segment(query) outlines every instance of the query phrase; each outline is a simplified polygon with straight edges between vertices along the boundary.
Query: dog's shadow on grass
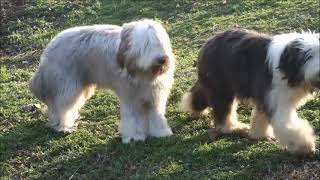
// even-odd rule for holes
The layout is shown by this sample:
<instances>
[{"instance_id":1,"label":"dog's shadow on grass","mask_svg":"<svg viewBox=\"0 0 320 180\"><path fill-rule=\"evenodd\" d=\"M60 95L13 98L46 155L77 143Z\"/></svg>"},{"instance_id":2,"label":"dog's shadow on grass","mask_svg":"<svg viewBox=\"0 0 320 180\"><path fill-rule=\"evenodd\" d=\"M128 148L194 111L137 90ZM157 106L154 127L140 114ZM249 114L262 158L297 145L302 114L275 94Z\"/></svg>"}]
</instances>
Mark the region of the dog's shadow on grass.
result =
<instances>
[{"instance_id":1,"label":"dog's shadow on grass","mask_svg":"<svg viewBox=\"0 0 320 180\"><path fill-rule=\"evenodd\" d=\"M180 176L187 178L192 174L199 174L204 178L219 177L219 174L228 174L235 178L243 176L245 178L249 174L258 174L262 175L279 168L286 164L294 164L294 167L301 166L310 160L300 160L287 153L274 144L263 141L259 142L252 141L235 135L226 135L218 137L216 140L211 140L207 131L211 120L210 116L198 119L194 119L183 113L178 113L174 111L169 111L169 117L176 120L171 122L171 126L175 134L171 137L163 138L150 138L145 142L138 142L127 144L122 144L120 137L110 136L106 143L100 144L96 142L86 151L73 153L68 144L68 143L57 146L54 146L54 150L45 149L52 147L49 142L65 138L64 134L55 132L49 128L45 128L45 123L42 118L36 121L25 121L20 123L6 132L0 135L0 160L6 162L12 162L8 159L19 159L18 156L26 156L31 159L38 156L31 155L38 146L44 151L51 151L41 159L27 160L27 163L34 163L36 171L41 173L39 179L44 179L48 177L62 179L67 179L71 177L78 179L126 179L135 177L140 178L167 178ZM80 136L68 136L69 141L90 141L90 139L76 139ZM39 162L51 159L47 163ZM81 146L82 143L76 142L77 146ZM65 155L65 159L59 157ZM90 128L88 132L94 131ZM235 172L230 175L230 171ZM73 154L64 154L69 152Z\"/></svg>"},{"instance_id":2,"label":"dog's shadow on grass","mask_svg":"<svg viewBox=\"0 0 320 180\"><path fill-rule=\"evenodd\" d=\"M37 172L42 173L36 178L41 179L49 178L67 179L71 177L75 179L107 179L152 178L167 178L180 176L188 178L190 175L199 174L203 177L219 177L219 174L228 174L231 170L236 172L230 175L236 178L242 175L244 177L249 174L264 174L287 163L299 164L301 161L293 157L273 144L265 142L256 142L234 135L228 135L220 137L214 141L210 139L207 131L209 119L201 119L197 120L190 118L185 118L182 113L176 113L170 118L180 118L179 123L171 124L175 133L173 136L165 138L150 138L143 142L136 142L128 144L122 144L120 138L112 136L106 143L100 144L96 141L88 150L75 153L73 153L69 146L57 146L54 151L50 151L43 160L50 159L47 163L39 162L39 160L31 160ZM32 153L35 147L40 146L41 148L50 147L49 142L61 138L66 138L66 134L56 133L50 129L44 127L44 121L28 121L19 124L6 132L0 136L1 162L16 156L25 155L24 153ZM77 136L71 136L67 138L73 142ZM80 141L87 141L91 139L80 139ZM26 156L33 158L33 156L27 154ZM70 152L73 154L64 154ZM76 143L80 145L83 143ZM59 158L63 156L66 158Z\"/></svg>"},{"instance_id":3,"label":"dog's shadow on grass","mask_svg":"<svg viewBox=\"0 0 320 180\"><path fill-rule=\"evenodd\" d=\"M45 126L45 122L36 120L38 121L30 121L22 122L0 135L0 143L1 141L0 150L0 161L4 161L25 152L29 151L33 148L37 146L45 146L47 142L51 140L60 138L66 136L61 133L56 133L52 130L46 127Z\"/></svg>"},{"instance_id":4,"label":"dog's shadow on grass","mask_svg":"<svg viewBox=\"0 0 320 180\"><path fill-rule=\"evenodd\" d=\"M206 177L213 177L218 173L227 173L235 170L239 171L233 175L236 177L241 176L246 177L247 173L264 174L282 162L287 161L296 162L289 154L275 147L267 143L258 143L236 136L223 136L216 141L212 141L205 130L191 135L180 134L179 132L171 137L165 138L151 138L144 142L138 142L127 144L122 144L120 138L115 138L111 139L105 144L96 145L89 151L72 158L64 160L54 161L41 167L40 171L41 175L38 179L43 179L47 177L62 179L72 178L79 179L115 179L146 178L166 178L179 176L187 178L191 174L205 174ZM189 171L183 171L184 167Z\"/></svg>"}]
</instances>

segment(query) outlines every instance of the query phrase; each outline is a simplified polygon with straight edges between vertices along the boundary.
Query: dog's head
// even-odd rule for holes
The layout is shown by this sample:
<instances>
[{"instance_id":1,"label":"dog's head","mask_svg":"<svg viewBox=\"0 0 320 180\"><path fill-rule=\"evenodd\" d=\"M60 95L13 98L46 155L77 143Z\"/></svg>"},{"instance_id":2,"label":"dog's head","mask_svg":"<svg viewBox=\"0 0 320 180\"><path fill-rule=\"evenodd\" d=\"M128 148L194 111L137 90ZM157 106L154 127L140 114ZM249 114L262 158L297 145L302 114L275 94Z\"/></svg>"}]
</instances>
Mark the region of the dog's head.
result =
<instances>
[{"instance_id":1,"label":"dog's head","mask_svg":"<svg viewBox=\"0 0 320 180\"><path fill-rule=\"evenodd\" d=\"M320 51L319 42L319 34L311 33L305 33L297 34L297 37L290 41L286 46L281 54L278 69L284 74L283 79L288 79L288 84L292 86L301 85L306 85L312 88L320 89L320 59L319 55Z\"/></svg>"},{"instance_id":2,"label":"dog's head","mask_svg":"<svg viewBox=\"0 0 320 180\"><path fill-rule=\"evenodd\" d=\"M121 68L125 68L130 75L134 76L138 74L142 74L149 73L153 76L158 76L166 72L169 68L174 66L174 57L171 46L169 37L165 29L158 22L150 20L142 20L140 21L136 21L125 24L122 26L121 37L117 59L118 63Z\"/></svg>"}]
</instances>

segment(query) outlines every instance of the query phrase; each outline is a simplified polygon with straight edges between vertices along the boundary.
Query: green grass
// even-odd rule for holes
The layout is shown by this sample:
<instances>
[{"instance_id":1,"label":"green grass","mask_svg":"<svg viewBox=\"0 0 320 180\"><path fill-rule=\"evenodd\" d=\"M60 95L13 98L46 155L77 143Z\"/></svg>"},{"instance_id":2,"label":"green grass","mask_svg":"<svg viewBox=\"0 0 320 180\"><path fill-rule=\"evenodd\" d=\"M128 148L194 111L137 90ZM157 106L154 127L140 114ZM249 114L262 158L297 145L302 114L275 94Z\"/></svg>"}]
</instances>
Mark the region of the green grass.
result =
<instances>
[{"instance_id":1,"label":"green grass","mask_svg":"<svg viewBox=\"0 0 320 180\"><path fill-rule=\"evenodd\" d=\"M151 1L144 0L74 1L52 0L36 0L24 7L23 13L12 18L1 27L0 45L1 49L0 70L0 179L67 179L71 176L75 179L222 179L260 179L264 177L292 177L295 172L302 172L298 177L303 178L319 172L319 154L312 158L300 158L290 155L276 144L264 141L256 142L235 135L222 137L215 141L210 140L207 131L210 127L210 116L199 119L192 119L188 114L179 112L178 105L181 95L189 89L196 77L196 70L193 66L200 47L206 39L217 32L238 27L252 29L271 34L309 29L319 31L320 15L318 0L293 0L287 1L265 0L227 0L225 4L220 0L207 1L175 0ZM113 94L105 91L98 91L87 103L81 112L81 120L77 132L67 135L56 133L45 127L46 118L40 112L23 112L22 107L27 104L40 102L32 96L27 86L27 81L38 66L41 50L58 32L66 28L80 25L100 23L119 24L142 18L153 18L161 21L169 33L177 59L176 80L168 103L167 117L174 132L173 137L157 139L149 139L145 142L139 142L123 145L116 130L119 123L119 101ZM315 128L316 134L320 135L320 96L299 109L299 115L309 120ZM249 122L250 108L242 104L238 110L240 121Z\"/></svg>"}]
</instances>

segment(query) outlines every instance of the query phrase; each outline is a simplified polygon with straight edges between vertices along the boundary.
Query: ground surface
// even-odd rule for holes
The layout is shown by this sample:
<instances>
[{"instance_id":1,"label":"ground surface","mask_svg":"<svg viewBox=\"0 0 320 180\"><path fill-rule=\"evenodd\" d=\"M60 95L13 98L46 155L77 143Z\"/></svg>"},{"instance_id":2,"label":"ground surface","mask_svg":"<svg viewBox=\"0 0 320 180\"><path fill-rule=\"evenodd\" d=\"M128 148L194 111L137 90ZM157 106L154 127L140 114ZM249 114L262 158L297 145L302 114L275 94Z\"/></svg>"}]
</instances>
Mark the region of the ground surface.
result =
<instances>
[{"instance_id":1,"label":"ground surface","mask_svg":"<svg viewBox=\"0 0 320 180\"><path fill-rule=\"evenodd\" d=\"M285 178L298 179L318 179L320 170L320 154L312 158L297 158L280 149L278 145L268 142L253 142L237 136L223 136L215 141L210 140L207 131L210 126L210 116L199 119L192 119L188 114L179 112L178 103L182 94L189 89L196 77L196 70L193 65L201 45L209 37L219 31L237 27L252 29L270 34L311 29L319 32L319 19L320 11L318 0L293 0L287 1L265 0L254 1L248 0L217 0L209 1L197 0L131 1L127 0L91 1L36 0L27 2L25 6L22 0L13 7L5 1L7 10L2 14L6 16L2 21L0 43L0 179L125 179L162 178L187 179L281 179ZM175 134L171 137L160 139L148 139L145 143L139 142L126 145L121 144L117 129L119 121L119 104L116 96L104 91L98 91L80 112L82 116L77 132L69 135L58 134L45 127L46 118L38 112L25 111L21 108L28 103L40 103L31 94L27 87L27 82L38 65L41 50L53 36L63 29L78 25L100 23L120 24L140 18L155 18L162 22L170 34L177 59L176 81L168 105L167 116ZM320 132L320 96L299 110L300 116L306 118L313 125L318 136ZM238 110L241 121L249 122L250 107L242 105Z\"/></svg>"}]
</instances>

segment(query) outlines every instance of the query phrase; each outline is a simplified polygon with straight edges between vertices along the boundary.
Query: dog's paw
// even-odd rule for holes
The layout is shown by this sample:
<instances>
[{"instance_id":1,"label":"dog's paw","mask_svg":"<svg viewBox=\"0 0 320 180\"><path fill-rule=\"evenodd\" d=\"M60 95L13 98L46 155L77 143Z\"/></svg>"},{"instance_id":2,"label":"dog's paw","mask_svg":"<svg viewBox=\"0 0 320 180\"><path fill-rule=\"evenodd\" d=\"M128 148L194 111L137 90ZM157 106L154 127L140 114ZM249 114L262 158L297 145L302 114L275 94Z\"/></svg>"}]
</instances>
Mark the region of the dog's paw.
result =
<instances>
[{"instance_id":1,"label":"dog's paw","mask_svg":"<svg viewBox=\"0 0 320 180\"><path fill-rule=\"evenodd\" d=\"M211 128L209 129L208 130L208 134L210 139L214 141L218 139L218 138L221 134L220 132L219 134L219 130L218 132L216 128Z\"/></svg>"},{"instance_id":2,"label":"dog's paw","mask_svg":"<svg viewBox=\"0 0 320 180\"><path fill-rule=\"evenodd\" d=\"M296 122L296 124L291 123L284 128L279 127L275 128L274 129L275 134L280 144L290 152L293 154L298 155L314 155L316 152L316 141L317 139L315 134L312 128L308 122L309 121L303 120L301 120Z\"/></svg>"},{"instance_id":3,"label":"dog's paw","mask_svg":"<svg viewBox=\"0 0 320 180\"><path fill-rule=\"evenodd\" d=\"M59 126L59 122L57 121L49 121L44 125L47 127L55 129Z\"/></svg>"},{"instance_id":4,"label":"dog's paw","mask_svg":"<svg viewBox=\"0 0 320 180\"><path fill-rule=\"evenodd\" d=\"M291 153L298 156L309 156L311 157L315 155L316 153L316 149L314 144L310 144L309 146L307 146L294 147L290 146L284 148L289 151Z\"/></svg>"},{"instance_id":5,"label":"dog's paw","mask_svg":"<svg viewBox=\"0 0 320 180\"><path fill-rule=\"evenodd\" d=\"M151 135L149 136L158 137L165 137L173 135L173 133L171 129L172 128L166 127L168 128L157 129L153 129L152 132L151 130L149 134Z\"/></svg>"},{"instance_id":6,"label":"dog's paw","mask_svg":"<svg viewBox=\"0 0 320 180\"><path fill-rule=\"evenodd\" d=\"M75 123L71 126L70 127L65 125L64 126L60 124L59 125L59 121L55 121L49 120L50 121L46 123L46 127L49 127L55 130L56 132L71 133L77 130L77 127L79 123L78 121L74 122Z\"/></svg>"},{"instance_id":7,"label":"dog's paw","mask_svg":"<svg viewBox=\"0 0 320 180\"><path fill-rule=\"evenodd\" d=\"M247 137L249 133L250 126L244 123L239 122L235 122L237 123L234 123L222 126L218 126L216 127L217 131L223 134L239 134L239 135Z\"/></svg>"},{"instance_id":8,"label":"dog's paw","mask_svg":"<svg viewBox=\"0 0 320 180\"><path fill-rule=\"evenodd\" d=\"M122 143L126 144L131 142L131 140L136 141L145 141L146 137L147 136L140 134L142 135L127 136L122 136Z\"/></svg>"},{"instance_id":9,"label":"dog's paw","mask_svg":"<svg viewBox=\"0 0 320 180\"><path fill-rule=\"evenodd\" d=\"M237 123L233 126L231 127L231 131L236 132L242 133L245 134L249 134L249 132L250 126L248 124L242 123L238 122L240 123Z\"/></svg>"},{"instance_id":10,"label":"dog's paw","mask_svg":"<svg viewBox=\"0 0 320 180\"><path fill-rule=\"evenodd\" d=\"M249 134L248 138L255 141L266 141L275 142L277 141L273 133L269 132L265 133L256 132L250 131Z\"/></svg>"},{"instance_id":11,"label":"dog's paw","mask_svg":"<svg viewBox=\"0 0 320 180\"><path fill-rule=\"evenodd\" d=\"M253 135L249 133L248 139L249 139L253 141L266 141L273 142L277 142L277 139L273 136L253 136Z\"/></svg>"},{"instance_id":12,"label":"dog's paw","mask_svg":"<svg viewBox=\"0 0 320 180\"><path fill-rule=\"evenodd\" d=\"M68 127L62 126L56 126L54 127L53 127L55 131L60 132L67 133L71 133L76 131L77 130L77 126Z\"/></svg>"},{"instance_id":13,"label":"dog's paw","mask_svg":"<svg viewBox=\"0 0 320 180\"><path fill-rule=\"evenodd\" d=\"M291 153L300 156L311 156L315 155L316 151L316 149L315 140L311 138L310 139L303 141L298 142L293 140L289 141L289 142L285 148L286 149Z\"/></svg>"}]
</instances>

